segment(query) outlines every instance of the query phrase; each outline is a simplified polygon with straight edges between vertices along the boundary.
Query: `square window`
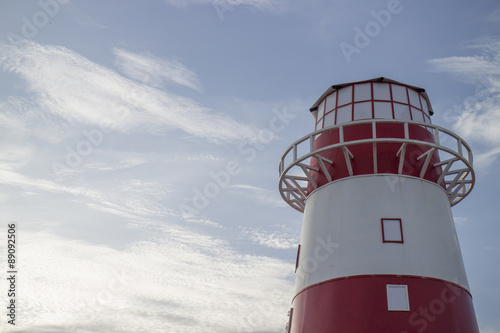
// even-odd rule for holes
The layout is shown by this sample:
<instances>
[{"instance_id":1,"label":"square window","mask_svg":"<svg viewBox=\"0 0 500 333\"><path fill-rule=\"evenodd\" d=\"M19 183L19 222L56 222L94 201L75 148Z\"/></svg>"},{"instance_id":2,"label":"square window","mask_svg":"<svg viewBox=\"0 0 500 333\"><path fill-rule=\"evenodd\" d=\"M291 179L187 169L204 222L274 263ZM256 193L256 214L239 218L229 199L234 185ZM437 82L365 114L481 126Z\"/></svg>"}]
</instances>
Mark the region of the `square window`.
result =
<instances>
[{"instance_id":1,"label":"square window","mask_svg":"<svg viewBox=\"0 0 500 333\"><path fill-rule=\"evenodd\" d=\"M354 85L354 100L357 101L371 100L371 85L370 83L366 83L364 84L360 84Z\"/></svg>"},{"instance_id":2,"label":"square window","mask_svg":"<svg viewBox=\"0 0 500 333\"><path fill-rule=\"evenodd\" d=\"M372 119L372 107L371 102L364 102L360 103L355 103L354 106L354 120L367 119Z\"/></svg>"},{"instance_id":3,"label":"square window","mask_svg":"<svg viewBox=\"0 0 500 333\"><path fill-rule=\"evenodd\" d=\"M337 118L336 123L337 125L340 124L352 121L352 104L351 104L337 109Z\"/></svg>"},{"instance_id":4,"label":"square window","mask_svg":"<svg viewBox=\"0 0 500 333\"><path fill-rule=\"evenodd\" d=\"M323 111L325 111L324 107L325 105L325 101L323 100L320 104L318 108L318 119L321 119L323 116L325 112Z\"/></svg>"},{"instance_id":5,"label":"square window","mask_svg":"<svg viewBox=\"0 0 500 333\"><path fill-rule=\"evenodd\" d=\"M427 102L422 96L420 97L421 101L422 108L425 114L428 115L429 115L428 107Z\"/></svg>"},{"instance_id":6,"label":"square window","mask_svg":"<svg viewBox=\"0 0 500 333\"><path fill-rule=\"evenodd\" d=\"M386 285L387 291L387 297L388 311L410 311L408 292L408 285Z\"/></svg>"},{"instance_id":7,"label":"square window","mask_svg":"<svg viewBox=\"0 0 500 333\"><path fill-rule=\"evenodd\" d=\"M326 98L326 110L324 111L328 112L335 108L336 106L336 91L335 91Z\"/></svg>"},{"instance_id":8,"label":"square window","mask_svg":"<svg viewBox=\"0 0 500 333\"><path fill-rule=\"evenodd\" d=\"M381 218L382 228L383 243L404 243L402 228L402 223L401 219L397 218Z\"/></svg>"},{"instance_id":9,"label":"square window","mask_svg":"<svg viewBox=\"0 0 500 333\"><path fill-rule=\"evenodd\" d=\"M410 104L418 108L422 107L420 105L419 95L418 92L412 89L408 89L408 93L410 100Z\"/></svg>"},{"instance_id":10,"label":"square window","mask_svg":"<svg viewBox=\"0 0 500 333\"><path fill-rule=\"evenodd\" d=\"M346 86L348 87L344 87L338 90L338 102L337 106L346 105L344 104L352 103L352 86Z\"/></svg>"},{"instance_id":11,"label":"square window","mask_svg":"<svg viewBox=\"0 0 500 333\"><path fill-rule=\"evenodd\" d=\"M414 121L423 122L424 120L423 116L423 112L413 107L411 107L412 118Z\"/></svg>"},{"instance_id":12,"label":"square window","mask_svg":"<svg viewBox=\"0 0 500 333\"><path fill-rule=\"evenodd\" d=\"M315 129L316 131L322 128L322 126L323 120L320 120L320 121L316 123Z\"/></svg>"},{"instance_id":13,"label":"square window","mask_svg":"<svg viewBox=\"0 0 500 333\"><path fill-rule=\"evenodd\" d=\"M390 89L389 84L385 83L373 83L373 89L374 99L377 100L386 100L390 101Z\"/></svg>"},{"instance_id":14,"label":"square window","mask_svg":"<svg viewBox=\"0 0 500 333\"><path fill-rule=\"evenodd\" d=\"M323 128L330 127L328 126L333 126L335 123L335 110L334 110L330 112L324 117L324 124Z\"/></svg>"},{"instance_id":15,"label":"square window","mask_svg":"<svg viewBox=\"0 0 500 333\"><path fill-rule=\"evenodd\" d=\"M388 102L374 102L374 114L375 118L389 119L393 119L392 112L392 104Z\"/></svg>"},{"instance_id":16,"label":"square window","mask_svg":"<svg viewBox=\"0 0 500 333\"><path fill-rule=\"evenodd\" d=\"M394 109L395 119L402 120L411 120L410 111L409 107L410 106L397 103L394 103Z\"/></svg>"},{"instance_id":17,"label":"square window","mask_svg":"<svg viewBox=\"0 0 500 333\"><path fill-rule=\"evenodd\" d=\"M403 103L408 104L408 101L406 87L400 85L394 84L392 84L392 96L394 101L397 101Z\"/></svg>"}]
</instances>

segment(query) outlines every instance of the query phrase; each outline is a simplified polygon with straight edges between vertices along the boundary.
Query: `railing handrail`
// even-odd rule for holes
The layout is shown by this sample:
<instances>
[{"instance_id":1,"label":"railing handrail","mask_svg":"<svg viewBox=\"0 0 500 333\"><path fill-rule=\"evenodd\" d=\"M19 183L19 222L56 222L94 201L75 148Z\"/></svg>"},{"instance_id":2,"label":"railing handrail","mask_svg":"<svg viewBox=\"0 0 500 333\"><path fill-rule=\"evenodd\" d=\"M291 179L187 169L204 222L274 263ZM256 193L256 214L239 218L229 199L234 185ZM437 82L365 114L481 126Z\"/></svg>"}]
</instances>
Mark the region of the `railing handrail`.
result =
<instances>
[{"instance_id":1,"label":"railing handrail","mask_svg":"<svg viewBox=\"0 0 500 333\"><path fill-rule=\"evenodd\" d=\"M446 181L444 177L454 174L455 170L450 167L456 162L460 161L466 165L466 172L460 175L461 179L450 182L453 186L460 184L459 188L463 190L463 194L459 194L451 188L449 193L451 205L453 205L459 202L471 191L474 184L473 156L470 146L459 136L453 132L445 128L432 124L405 120L383 119L369 119L367 120L361 120L328 127L318 130L304 136L289 146L285 151L280 160L279 166L280 178L280 192L284 200L295 208L298 209L289 202L292 201L289 196L284 195L283 190L289 190L290 183L286 183L286 189L282 189L282 184L288 173L293 167L299 165L301 162L328 150L355 145L371 143L380 143L387 142L407 144L416 144L426 146L436 150L445 152L455 157L454 159L446 160L443 164L447 164L445 172L438 183L444 183L446 189ZM372 138L347 141L344 140L344 128L362 124L372 124ZM397 138L377 138L376 131L376 125L380 123L388 123L403 124L404 128L404 138L399 137ZM339 129L339 142L323 147L316 149L314 147L314 142L318 136L325 132L333 130L334 129ZM431 142L409 137L409 125L415 125L423 127L427 130L431 129L431 133L435 141ZM451 148L441 144L440 132L455 140L456 144L456 148ZM298 157L298 147L303 145L309 139L309 145L308 152ZM293 154L291 162L285 166L285 159L289 157L290 151ZM303 168L302 169L309 180L312 176ZM374 174L378 174L375 166ZM464 147L467 153L464 157ZM305 204L305 196L304 195L303 200Z\"/></svg>"}]
</instances>

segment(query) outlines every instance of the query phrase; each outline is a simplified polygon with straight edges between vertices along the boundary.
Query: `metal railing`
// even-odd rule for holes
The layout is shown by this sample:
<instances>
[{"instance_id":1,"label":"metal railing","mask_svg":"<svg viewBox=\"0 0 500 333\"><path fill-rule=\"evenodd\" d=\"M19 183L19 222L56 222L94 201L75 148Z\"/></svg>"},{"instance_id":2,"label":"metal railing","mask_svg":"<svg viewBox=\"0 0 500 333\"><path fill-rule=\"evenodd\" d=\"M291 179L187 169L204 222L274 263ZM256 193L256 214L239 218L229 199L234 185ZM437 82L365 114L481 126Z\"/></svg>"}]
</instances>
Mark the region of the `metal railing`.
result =
<instances>
[{"instance_id":1,"label":"metal railing","mask_svg":"<svg viewBox=\"0 0 500 333\"><path fill-rule=\"evenodd\" d=\"M432 167L442 167L442 172L437 181L446 191L452 206L458 203L472 190L474 183L473 156L470 147L464 140L454 133L444 128L433 124L411 121L377 119L355 121L318 130L303 137L288 147L282 156L279 165L279 189L282 197L292 207L300 211L304 211L308 184L311 184L314 189L319 188L310 171L323 172L329 183L335 179L326 164L331 164L335 168L334 162L319 154L339 147L343 152L346 166L350 177L354 175L351 160L355 158L348 147L363 144L373 144L373 174L379 174L377 167L377 157L376 143L400 143L401 147L395 156L399 158L398 175L403 175L407 144L416 144L427 148L416 160L425 159L420 172L420 178L422 180L431 163L431 158L437 150L443 160L432 165ZM345 129L359 124L372 124L372 138L349 141L345 141ZM377 124L392 124L402 124L404 128L404 138L377 138ZM316 139L325 132L338 128L339 142L334 144L315 149L314 144ZM409 125L423 127L433 135L434 142L427 141L410 138ZM311 158L316 158L319 167L310 166L309 162Z\"/></svg>"}]
</instances>

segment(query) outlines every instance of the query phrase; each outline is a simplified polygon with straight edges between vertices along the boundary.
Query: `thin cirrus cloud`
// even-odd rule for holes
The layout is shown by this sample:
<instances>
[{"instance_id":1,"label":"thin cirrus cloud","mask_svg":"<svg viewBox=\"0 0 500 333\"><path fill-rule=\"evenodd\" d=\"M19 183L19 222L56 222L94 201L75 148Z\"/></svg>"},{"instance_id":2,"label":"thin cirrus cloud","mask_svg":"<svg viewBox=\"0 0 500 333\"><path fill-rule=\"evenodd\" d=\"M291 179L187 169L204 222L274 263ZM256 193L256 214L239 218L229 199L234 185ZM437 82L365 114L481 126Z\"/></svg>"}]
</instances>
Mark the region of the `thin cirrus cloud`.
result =
<instances>
[{"instance_id":1,"label":"thin cirrus cloud","mask_svg":"<svg viewBox=\"0 0 500 333\"><path fill-rule=\"evenodd\" d=\"M187 68L177 59L169 60L154 56L150 54L140 54L129 52L125 50L116 48L113 51L116 57L115 64L126 76L141 83L145 83L154 87L160 87L163 81L172 82L176 84L188 87L201 92L201 84L195 73Z\"/></svg>"},{"instance_id":2,"label":"thin cirrus cloud","mask_svg":"<svg viewBox=\"0 0 500 333\"><path fill-rule=\"evenodd\" d=\"M454 56L443 58L432 59L428 60L432 71L439 72L450 73L463 80L474 83L481 76L500 75L500 68L498 65L500 62L500 41L487 41L469 46L468 49L477 51L482 55L464 56Z\"/></svg>"},{"instance_id":3,"label":"thin cirrus cloud","mask_svg":"<svg viewBox=\"0 0 500 333\"><path fill-rule=\"evenodd\" d=\"M64 47L40 45L34 42L25 42L16 46L5 44L0 48L0 68L20 75L27 83L29 91L34 95L39 110L56 115L70 123L79 123L88 126L99 126L123 133L139 132L157 135L162 134L167 130L181 130L192 136L218 143L255 140L258 130L251 126L242 124L227 116L213 112L209 109L190 99L161 90L144 82L133 81L104 66L95 63ZM181 84L197 87L198 81L192 72L178 64L175 72L164 70L163 77ZM132 76L138 77L141 63L129 59L134 58L132 53L120 51L119 57L122 68L126 68ZM151 63L150 59L142 64L146 76ZM125 55L129 57L126 62Z\"/></svg>"},{"instance_id":4,"label":"thin cirrus cloud","mask_svg":"<svg viewBox=\"0 0 500 333\"><path fill-rule=\"evenodd\" d=\"M255 243L265 247L282 250L296 248L299 241L296 234L290 230L287 229L286 226L276 226L277 228L266 230L259 228L242 228L242 232L249 237L249 239Z\"/></svg>"},{"instance_id":5,"label":"thin cirrus cloud","mask_svg":"<svg viewBox=\"0 0 500 333\"><path fill-rule=\"evenodd\" d=\"M24 268L24 290L21 301L23 305L23 326L31 332L45 332L46 327L51 327L53 332L65 331L98 332L195 332L203 328L203 332L275 332L281 329L286 321L286 313L292 288L288 275L291 263L267 257L236 253L223 241L207 236L190 232L180 228L163 226L154 242L145 240L133 243L121 250L80 241L67 240L46 232L23 232L24 244L21 260ZM7 281L1 280L0 285L5 289Z\"/></svg>"},{"instance_id":6,"label":"thin cirrus cloud","mask_svg":"<svg viewBox=\"0 0 500 333\"><path fill-rule=\"evenodd\" d=\"M165 207L160 203L169 195L163 189L161 184L154 182L146 182L132 179L122 180L113 191L105 191L85 186L71 186L60 184L50 180L35 178L23 175L14 171L4 170L0 170L0 184L20 189L24 193L41 193L53 195L68 195L91 209L112 214L118 216L127 218L130 220L141 220L147 218L153 218L169 216L176 216L177 212ZM123 193L128 193L124 198Z\"/></svg>"},{"instance_id":7,"label":"thin cirrus cloud","mask_svg":"<svg viewBox=\"0 0 500 333\"><path fill-rule=\"evenodd\" d=\"M446 58L432 59L428 61L433 71L452 74L462 81L476 84L476 91L474 95L467 96L452 116L454 121L453 128L467 139L479 141L489 147L486 151L479 153L475 163L482 167L490 166L500 154L500 134L498 130L500 126L500 41L489 42L471 47L480 51L482 55L470 56L455 56Z\"/></svg>"},{"instance_id":8,"label":"thin cirrus cloud","mask_svg":"<svg viewBox=\"0 0 500 333\"><path fill-rule=\"evenodd\" d=\"M257 203L257 204L274 206L275 207L286 207L287 205L277 194L276 192L272 191L262 188L250 185L240 184L237 184L229 186L231 192L247 198Z\"/></svg>"},{"instance_id":9,"label":"thin cirrus cloud","mask_svg":"<svg viewBox=\"0 0 500 333\"><path fill-rule=\"evenodd\" d=\"M265 12L281 12L285 10L289 5L290 0L164 0L168 4L177 7L184 7L189 5L206 4L210 4L217 8L222 9L228 9L234 7L242 7L253 8Z\"/></svg>"}]
</instances>

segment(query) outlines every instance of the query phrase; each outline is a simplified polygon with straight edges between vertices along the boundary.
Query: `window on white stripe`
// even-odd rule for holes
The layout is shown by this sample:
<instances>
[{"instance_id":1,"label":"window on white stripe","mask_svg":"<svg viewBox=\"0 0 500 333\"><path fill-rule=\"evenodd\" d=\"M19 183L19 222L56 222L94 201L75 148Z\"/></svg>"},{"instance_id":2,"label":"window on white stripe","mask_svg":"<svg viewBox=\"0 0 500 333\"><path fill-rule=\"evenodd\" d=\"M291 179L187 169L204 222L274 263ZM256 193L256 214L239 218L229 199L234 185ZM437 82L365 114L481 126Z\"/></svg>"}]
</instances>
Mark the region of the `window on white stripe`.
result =
<instances>
[{"instance_id":1,"label":"window on white stripe","mask_svg":"<svg viewBox=\"0 0 500 333\"><path fill-rule=\"evenodd\" d=\"M381 218L382 230L382 238L384 243L404 243L402 227L402 223L401 219L397 218Z\"/></svg>"}]
</instances>

